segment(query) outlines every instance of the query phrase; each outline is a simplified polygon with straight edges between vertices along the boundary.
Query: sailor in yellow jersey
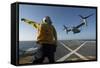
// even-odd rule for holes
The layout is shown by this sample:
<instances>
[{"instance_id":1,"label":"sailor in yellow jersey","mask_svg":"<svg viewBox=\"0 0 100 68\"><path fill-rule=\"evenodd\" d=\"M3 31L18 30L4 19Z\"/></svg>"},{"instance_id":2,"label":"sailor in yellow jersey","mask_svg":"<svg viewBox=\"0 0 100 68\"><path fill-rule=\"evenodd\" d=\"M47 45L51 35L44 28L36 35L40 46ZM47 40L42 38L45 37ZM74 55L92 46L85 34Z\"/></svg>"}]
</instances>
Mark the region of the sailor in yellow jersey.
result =
<instances>
[{"instance_id":1,"label":"sailor in yellow jersey","mask_svg":"<svg viewBox=\"0 0 100 68\"><path fill-rule=\"evenodd\" d=\"M33 21L23 18L21 20L31 25L35 28L37 29L37 36L38 34L37 39L37 43L41 45L42 57L34 61L33 63L42 63L46 56L48 58L49 62L50 63L54 63L55 62L54 58L56 49L57 37L57 33L53 25L52 26L52 22L49 16L47 16L44 18L43 19L41 23L37 23Z\"/></svg>"}]
</instances>

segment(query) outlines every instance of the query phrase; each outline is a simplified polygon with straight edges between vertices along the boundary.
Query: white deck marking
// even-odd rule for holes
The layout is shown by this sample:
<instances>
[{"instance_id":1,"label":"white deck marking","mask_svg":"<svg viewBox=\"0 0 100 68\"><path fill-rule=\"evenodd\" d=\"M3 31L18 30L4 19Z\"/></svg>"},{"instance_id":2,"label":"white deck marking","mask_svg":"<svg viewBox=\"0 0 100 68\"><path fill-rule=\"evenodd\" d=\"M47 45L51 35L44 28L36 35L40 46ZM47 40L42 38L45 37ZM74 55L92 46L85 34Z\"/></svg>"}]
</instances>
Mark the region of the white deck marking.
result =
<instances>
[{"instance_id":1,"label":"white deck marking","mask_svg":"<svg viewBox=\"0 0 100 68\"><path fill-rule=\"evenodd\" d=\"M73 54L77 55L79 57L84 60L89 60L87 58L80 54L75 51L77 51L84 45L88 42L87 41L83 43L78 47L74 50L73 50L64 44L65 43L60 42L58 42L64 46L64 47L70 51L71 51L71 52L61 58L57 60L57 62L62 61L63 61Z\"/></svg>"}]
</instances>

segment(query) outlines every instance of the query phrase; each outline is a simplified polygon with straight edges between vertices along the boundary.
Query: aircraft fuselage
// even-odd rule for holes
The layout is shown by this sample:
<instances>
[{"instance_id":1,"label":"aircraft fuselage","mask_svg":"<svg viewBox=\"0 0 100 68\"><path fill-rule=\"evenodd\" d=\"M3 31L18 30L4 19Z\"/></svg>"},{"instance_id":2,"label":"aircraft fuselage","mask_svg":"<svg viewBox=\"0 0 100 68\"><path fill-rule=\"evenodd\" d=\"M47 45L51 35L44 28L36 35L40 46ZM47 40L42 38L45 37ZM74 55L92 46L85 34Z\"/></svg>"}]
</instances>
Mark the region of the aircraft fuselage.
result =
<instances>
[{"instance_id":1,"label":"aircraft fuselage","mask_svg":"<svg viewBox=\"0 0 100 68\"><path fill-rule=\"evenodd\" d=\"M80 33L80 30L77 28L73 27L72 31L74 32L72 33Z\"/></svg>"}]
</instances>

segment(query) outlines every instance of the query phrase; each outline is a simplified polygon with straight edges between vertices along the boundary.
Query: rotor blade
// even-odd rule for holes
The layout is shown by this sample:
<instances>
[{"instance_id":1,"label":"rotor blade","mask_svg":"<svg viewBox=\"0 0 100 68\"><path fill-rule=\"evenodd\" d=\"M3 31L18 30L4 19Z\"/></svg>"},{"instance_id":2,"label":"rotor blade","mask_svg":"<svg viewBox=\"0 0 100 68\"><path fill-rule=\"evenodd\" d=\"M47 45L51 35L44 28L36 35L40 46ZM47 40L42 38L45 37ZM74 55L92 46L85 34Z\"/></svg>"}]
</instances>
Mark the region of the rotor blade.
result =
<instances>
[{"instance_id":1,"label":"rotor blade","mask_svg":"<svg viewBox=\"0 0 100 68\"><path fill-rule=\"evenodd\" d=\"M91 14L85 17L85 19L86 19L93 15L94 13Z\"/></svg>"},{"instance_id":2,"label":"rotor blade","mask_svg":"<svg viewBox=\"0 0 100 68\"><path fill-rule=\"evenodd\" d=\"M63 24L64 28L64 31L66 29L67 31L68 27L67 27L64 25Z\"/></svg>"},{"instance_id":3,"label":"rotor blade","mask_svg":"<svg viewBox=\"0 0 100 68\"><path fill-rule=\"evenodd\" d=\"M68 35L69 30L70 31L72 30L67 28L69 27L67 27L64 25L63 24L64 28L64 29Z\"/></svg>"},{"instance_id":4,"label":"rotor blade","mask_svg":"<svg viewBox=\"0 0 100 68\"><path fill-rule=\"evenodd\" d=\"M82 15L78 15L83 19L84 17Z\"/></svg>"},{"instance_id":5,"label":"rotor blade","mask_svg":"<svg viewBox=\"0 0 100 68\"><path fill-rule=\"evenodd\" d=\"M68 28L64 25L63 24L64 28Z\"/></svg>"},{"instance_id":6,"label":"rotor blade","mask_svg":"<svg viewBox=\"0 0 100 68\"><path fill-rule=\"evenodd\" d=\"M65 25L62 26L64 27L63 30L67 29L66 28Z\"/></svg>"}]
</instances>

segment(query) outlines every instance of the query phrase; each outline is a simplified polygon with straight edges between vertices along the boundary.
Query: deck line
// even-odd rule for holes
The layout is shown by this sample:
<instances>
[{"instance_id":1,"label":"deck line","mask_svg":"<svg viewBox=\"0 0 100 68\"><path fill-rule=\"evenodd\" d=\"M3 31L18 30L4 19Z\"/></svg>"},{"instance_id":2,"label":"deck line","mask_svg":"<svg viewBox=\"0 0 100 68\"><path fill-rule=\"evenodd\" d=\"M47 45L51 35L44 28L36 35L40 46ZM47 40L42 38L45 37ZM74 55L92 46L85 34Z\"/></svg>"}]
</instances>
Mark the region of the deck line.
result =
<instances>
[{"instance_id":1,"label":"deck line","mask_svg":"<svg viewBox=\"0 0 100 68\"><path fill-rule=\"evenodd\" d=\"M61 44L67 49L71 52L67 54L61 58L57 60L57 62L62 61L63 61L73 54L77 55L79 57L84 60L89 60L87 58L80 54L75 51L77 51L84 45L88 42L87 41L83 43L78 47L74 50L73 50L67 46L62 42L58 42Z\"/></svg>"}]
</instances>

